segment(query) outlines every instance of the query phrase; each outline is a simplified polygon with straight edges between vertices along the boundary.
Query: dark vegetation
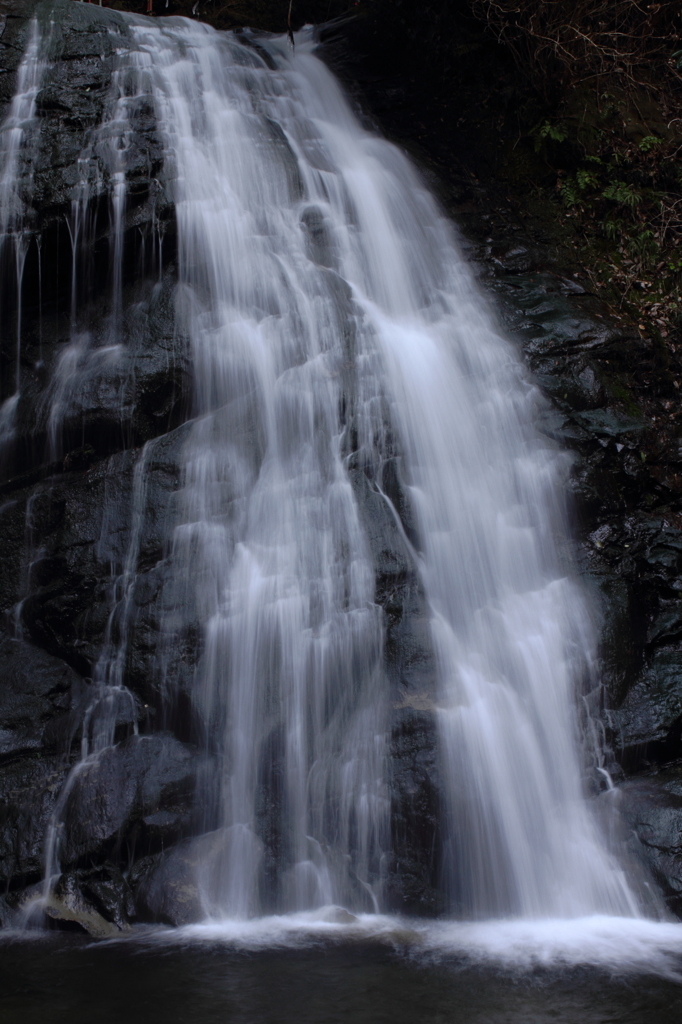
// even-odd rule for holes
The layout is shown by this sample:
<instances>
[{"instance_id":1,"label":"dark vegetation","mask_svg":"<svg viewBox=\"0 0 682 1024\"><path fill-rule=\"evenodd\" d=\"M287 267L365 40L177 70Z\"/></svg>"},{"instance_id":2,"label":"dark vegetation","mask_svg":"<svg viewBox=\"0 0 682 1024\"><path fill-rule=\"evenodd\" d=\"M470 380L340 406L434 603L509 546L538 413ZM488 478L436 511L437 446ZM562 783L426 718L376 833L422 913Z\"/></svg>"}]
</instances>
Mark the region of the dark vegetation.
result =
<instances>
[{"instance_id":1,"label":"dark vegetation","mask_svg":"<svg viewBox=\"0 0 682 1024\"><path fill-rule=\"evenodd\" d=\"M674 345L682 324L682 7L674 0L656 3L634 0L430 0L417 5L409 0L178 0L153 0L154 14L196 16L220 28L252 27L276 32L351 15L355 23L342 31L356 53L367 54L366 78L394 80L380 113L386 126L404 137L408 121L430 160L449 168L462 163L475 182L493 178L522 216L537 216L550 228L567 264L578 263L612 309L630 316ZM148 0L111 0L111 7L146 12Z\"/></svg>"},{"instance_id":2,"label":"dark vegetation","mask_svg":"<svg viewBox=\"0 0 682 1024\"><path fill-rule=\"evenodd\" d=\"M576 232L595 281L611 301L636 306L666 333L670 320L677 323L682 265L679 249L682 232L682 124L680 105L682 98L682 8L676 2L642 3L632 0L583 0L577 3L517 3L474 0L473 10L513 56L514 62L542 103L541 115L526 136L549 169L557 172L556 189L566 217L575 219Z\"/></svg>"},{"instance_id":3,"label":"dark vegetation","mask_svg":"<svg viewBox=\"0 0 682 1024\"><path fill-rule=\"evenodd\" d=\"M477 162L469 171L481 180L493 176L514 198L522 216L535 212L547 223L553 220L556 243L579 263L611 307L625 311L665 337L679 325L682 264L679 248L682 232L682 9L677 2L647 4L629 0L555 0L543 3L532 0L465 0L448 4L435 0L416 8L405 0L364 0L381 31L393 36L411 80L428 79L432 100L424 103L423 136L433 135L435 118L440 117L442 142L449 138L460 160Z\"/></svg>"}]
</instances>

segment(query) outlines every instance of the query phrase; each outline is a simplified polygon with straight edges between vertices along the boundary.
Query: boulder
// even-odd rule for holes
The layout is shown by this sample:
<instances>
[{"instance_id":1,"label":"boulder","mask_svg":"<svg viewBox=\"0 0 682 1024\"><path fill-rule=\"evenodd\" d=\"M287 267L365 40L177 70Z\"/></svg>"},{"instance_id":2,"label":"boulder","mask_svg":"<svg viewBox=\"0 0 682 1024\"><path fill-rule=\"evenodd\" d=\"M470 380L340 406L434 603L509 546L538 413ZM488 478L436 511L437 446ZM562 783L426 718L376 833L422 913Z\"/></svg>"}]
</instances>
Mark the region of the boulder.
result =
<instances>
[{"instance_id":1,"label":"boulder","mask_svg":"<svg viewBox=\"0 0 682 1024\"><path fill-rule=\"evenodd\" d=\"M223 868L223 851L227 841L224 828L195 838L186 840L172 850L139 861L131 872L130 882L133 889L138 916L143 921L163 923L173 926L181 926L201 921L208 916L211 901L210 894L212 883Z\"/></svg>"},{"instance_id":2,"label":"boulder","mask_svg":"<svg viewBox=\"0 0 682 1024\"><path fill-rule=\"evenodd\" d=\"M652 744L664 745L675 740L679 741L682 730L682 651L664 649L657 651L648 664L643 674L632 687L618 709L607 712L607 718L620 750L636 747L645 748Z\"/></svg>"},{"instance_id":3,"label":"boulder","mask_svg":"<svg viewBox=\"0 0 682 1024\"><path fill-rule=\"evenodd\" d=\"M162 838L188 831L191 823L193 797L201 760L194 751L166 733L149 736L134 736L93 756L81 765L71 784L63 815L63 835L59 847L59 860L64 865L75 865L86 859L101 858L119 849L136 825Z\"/></svg>"},{"instance_id":4,"label":"boulder","mask_svg":"<svg viewBox=\"0 0 682 1024\"><path fill-rule=\"evenodd\" d=\"M115 865L105 864L93 869L67 872L60 875L45 899L40 901L45 914L53 920L79 926L94 938L109 938L129 929L134 912L134 905L129 885Z\"/></svg>"},{"instance_id":5,"label":"boulder","mask_svg":"<svg viewBox=\"0 0 682 1024\"><path fill-rule=\"evenodd\" d=\"M648 776L627 781L618 788L619 805L622 815L636 838L635 849L661 888L668 904L675 913L682 914L682 767L676 766Z\"/></svg>"},{"instance_id":6,"label":"boulder","mask_svg":"<svg viewBox=\"0 0 682 1024\"><path fill-rule=\"evenodd\" d=\"M80 726L83 714L90 700L90 688L69 665L21 639L0 635L0 758L45 748L68 750Z\"/></svg>"},{"instance_id":7,"label":"boulder","mask_svg":"<svg viewBox=\"0 0 682 1024\"><path fill-rule=\"evenodd\" d=\"M6 885L17 886L38 880L44 871L45 839L59 796L74 761L66 755L37 751L2 764L0 772L0 875Z\"/></svg>"}]
</instances>

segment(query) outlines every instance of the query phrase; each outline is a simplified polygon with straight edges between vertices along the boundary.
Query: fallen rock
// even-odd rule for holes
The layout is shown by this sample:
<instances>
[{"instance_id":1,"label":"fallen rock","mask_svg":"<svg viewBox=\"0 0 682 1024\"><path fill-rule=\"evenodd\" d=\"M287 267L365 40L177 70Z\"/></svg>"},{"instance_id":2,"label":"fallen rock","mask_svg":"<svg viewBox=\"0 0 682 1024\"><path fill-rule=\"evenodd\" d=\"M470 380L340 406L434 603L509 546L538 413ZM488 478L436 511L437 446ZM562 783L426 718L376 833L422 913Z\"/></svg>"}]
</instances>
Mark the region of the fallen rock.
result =
<instances>
[{"instance_id":1,"label":"fallen rock","mask_svg":"<svg viewBox=\"0 0 682 1024\"><path fill-rule=\"evenodd\" d=\"M67 799L63 820L63 837L59 849L60 863L73 866L86 857L102 857L121 844L136 824L160 811L167 811L172 815L179 831L189 827L200 759L193 750L166 733L149 736L134 736L102 752L80 768Z\"/></svg>"},{"instance_id":2,"label":"fallen rock","mask_svg":"<svg viewBox=\"0 0 682 1024\"><path fill-rule=\"evenodd\" d=\"M660 886L671 909L679 915L682 911L682 766L678 765L653 775L629 780L618 787L619 807L624 818L638 840L637 850L649 868L655 880Z\"/></svg>"},{"instance_id":3,"label":"fallen rock","mask_svg":"<svg viewBox=\"0 0 682 1024\"><path fill-rule=\"evenodd\" d=\"M46 747L67 750L80 725L82 714L89 700L89 687L69 665L23 640L0 634L0 756L14 755Z\"/></svg>"},{"instance_id":4,"label":"fallen rock","mask_svg":"<svg viewBox=\"0 0 682 1024\"><path fill-rule=\"evenodd\" d=\"M44 869L44 843L48 826L54 812L59 795L73 763L72 759L62 754L32 753L0 765L0 875L5 885L17 886L39 880Z\"/></svg>"},{"instance_id":5,"label":"fallen rock","mask_svg":"<svg viewBox=\"0 0 682 1024\"><path fill-rule=\"evenodd\" d=\"M138 917L143 921L182 926L204 920L208 915L211 901L210 890L215 886L224 867L224 849L228 841L225 828L180 843L176 848L153 857L145 858L136 864L130 874L130 882L133 889Z\"/></svg>"},{"instance_id":6,"label":"fallen rock","mask_svg":"<svg viewBox=\"0 0 682 1024\"><path fill-rule=\"evenodd\" d=\"M671 650L661 650L656 653L643 675L630 690L619 708L608 712L608 718L621 750L633 747L646 747L652 743L662 744L678 738L682 716L682 652Z\"/></svg>"},{"instance_id":7,"label":"fallen rock","mask_svg":"<svg viewBox=\"0 0 682 1024\"><path fill-rule=\"evenodd\" d=\"M61 875L42 904L45 914L55 920L78 925L93 937L108 938L128 929L134 910L131 889L115 865L107 864L91 870L66 872Z\"/></svg>"}]
</instances>

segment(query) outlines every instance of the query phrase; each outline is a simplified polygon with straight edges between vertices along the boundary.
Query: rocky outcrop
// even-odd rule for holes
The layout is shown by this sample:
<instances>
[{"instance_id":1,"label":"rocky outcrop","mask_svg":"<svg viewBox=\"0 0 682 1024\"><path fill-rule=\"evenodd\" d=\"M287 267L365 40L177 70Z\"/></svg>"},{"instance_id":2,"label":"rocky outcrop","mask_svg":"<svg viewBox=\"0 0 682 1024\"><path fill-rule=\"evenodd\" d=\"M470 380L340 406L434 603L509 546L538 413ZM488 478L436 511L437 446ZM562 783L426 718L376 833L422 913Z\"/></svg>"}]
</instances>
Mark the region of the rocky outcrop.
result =
<instances>
[{"instance_id":1,"label":"rocky outcrop","mask_svg":"<svg viewBox=\"0 0 682 1024\"><path fill-rule=\"evenodd\" d=\"M54 921L70 924L84 930L94 938L110 938L129 929L136 913L132 893L128 884L119 870L109 863L92 869L63 873L53 885L44 905L44 913Z\"/></svg>"},{"instance_id":2,"label":"rocky outcrop","mask_svg":"<svg viewBox=\"0 0 682 1024\"><path fill-rule=\"evenodd\" d=\"M155 734L144 736L133 736L105 750L82 764L69 789L62 817L64 837L59 850L60 862L66 866L102 860L115 848L138 840L140 845L159 846L172 842L190 830L192 824L193 798L197 783L198 759L192 751L171 736Z\"/></svg>"},{"instance_id":3,"label":"rocky outcrop","mask_svg":"<svg viewBox=\"0 0 682 1024\"><path fill-rule=\"evenodd\" d=\"M662 891L671 910L682 915L682 880L680 866L682 862L682 774L679 764L652 774L647 774L624 783L619 788L619 808L632 833L634 853L642 860Z\"/></svg>"},{"instance_id":4,"label":"rocky outcrop","mask_svg":"<svg viewBox=\"0 0 682 1024\"><path fill-rule=\"evenodd\" d=\"M137 913L142 921L158 921L173 926L181 926L201 921L213 910L219 911L219 905L210 903L210 893L220 891L220 871L224 866L223 849L227 840L222 829L186 840L170 850L138 861L130 875L130 883L134 891Z\"/></svg>"},{"instance_id":5,"label":"rocky outcrop","mask_svg":"<svg viewBox=\"0 0 682 1024\"><path fill-rule=\"evenodd\" d=\"M95 935L122 927L132 916L129 893L121 897L120 867L178 841L195 827L193 794L202 765L183 725L181 739L158 731L163 679L151 669L152 652L162 640L163 605L177 604L177 594L170 595L169 545L179 485L178 455L184 442L189 383L186 346L175 320L174 213L160 182L161 152L153 111L144 101L122 101L113 69L126 28L120 14L67 0L46 4L18 0L2 4L0 100L6 117L35 17L46 45L32 118L21 123L25 141L16 170L16 201L22 210L23 275L17 280L15 235L3 247L1 375L5 415L0 440L3 479L0 484L0 865L9 916L28 904L44 871L48 830L56 823L60 863L68 869L55 886L45 913L61 921L78 921ZM182 678L178 665L196 663L198 632L189 612L189 626L169 648L168 671ZM102 667L110 647L122 656L120 698L114 708ZM124 172L126 198L120 222L110 207L114 173ZM97 753L91 741L106 719L114 744ZM116 151L116 129L106 127L113 115L125 126L124 162ZM73 775L84 739L95 752ZM112 280L114 254L120 253L121 281ZM19 380L19 400L10 397Z\"/></svg>"}]
</instances>

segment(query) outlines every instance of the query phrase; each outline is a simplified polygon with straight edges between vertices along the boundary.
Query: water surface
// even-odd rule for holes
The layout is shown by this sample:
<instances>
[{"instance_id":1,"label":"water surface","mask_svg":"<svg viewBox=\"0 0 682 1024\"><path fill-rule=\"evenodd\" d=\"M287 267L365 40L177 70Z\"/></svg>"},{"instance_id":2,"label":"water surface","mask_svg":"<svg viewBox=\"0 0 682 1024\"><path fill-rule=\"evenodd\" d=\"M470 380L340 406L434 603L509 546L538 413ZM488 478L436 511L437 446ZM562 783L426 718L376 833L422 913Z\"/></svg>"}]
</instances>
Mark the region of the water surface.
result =
<instances>
[{"instance_id":1,"label":"water surface","mask_svg":"<svg viewBox=\"0 0 682 1024\"><path fill-rule=\"evenodd\" d=\"M244 950L217 940L157 946L140 943L93 944L74 935L4 943L0 960L0 1014L5 1024L93 1024L157 1024L211 1024L228 1021L238 1024L383 1024L413 1024L418 1021L448 1024L644 1024L682 1020L682 985L656 976L620 976L585 966L512 970L472 964L455 955L439 960L408 956L399 947L371 942L341 943L322 940L302 948Z\"/></svg>"}]
</instances>

